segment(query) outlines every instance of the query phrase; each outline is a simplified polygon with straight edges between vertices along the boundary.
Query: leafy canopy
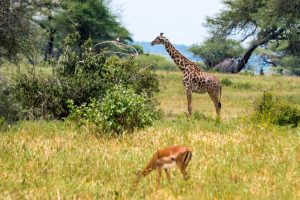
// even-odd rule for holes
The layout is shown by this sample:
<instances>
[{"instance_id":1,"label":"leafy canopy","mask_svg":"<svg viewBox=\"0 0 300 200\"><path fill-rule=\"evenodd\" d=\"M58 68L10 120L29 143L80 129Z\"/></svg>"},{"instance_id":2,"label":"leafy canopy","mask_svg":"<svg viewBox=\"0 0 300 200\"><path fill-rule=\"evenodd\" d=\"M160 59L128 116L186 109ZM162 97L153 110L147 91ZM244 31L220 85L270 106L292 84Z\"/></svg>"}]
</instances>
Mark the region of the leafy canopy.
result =
<instances>
[{"instance_id":1,"label":"leafy canopy","mask_svg":"<svg viewBox=\"0 0 300 200\"><path fill-rule=\"evenodd\" d=\"M204 41L200 46L196 45L192 46L189 50L196 55L201 57L204 61L206 65L209 69L213 67L220 62L226 58L231 57L241 56L243 51L243 49L239 42L235 41L231 39L223 39L211 38L211 39Z\"/></svg>"},{"instance_id":2,"label":"leafy canopy","mask_svg":"<svg viewBox=\"0 0 300 200\"><path fill-rule=\"evenodd\" d=\"M211 29L211 33L215 36L227 37L234 36L240 36L242 41L251 36L256 36L258 40L267 36L271 37L266 41L266 45L269 41L289 41L288 49L299 48L300 34L300 14L299 10L300 6L300 1L290 0L225 0L224 2L226 9L213 18L207 18L207 26Z\"/></svg>"}]
</instances>

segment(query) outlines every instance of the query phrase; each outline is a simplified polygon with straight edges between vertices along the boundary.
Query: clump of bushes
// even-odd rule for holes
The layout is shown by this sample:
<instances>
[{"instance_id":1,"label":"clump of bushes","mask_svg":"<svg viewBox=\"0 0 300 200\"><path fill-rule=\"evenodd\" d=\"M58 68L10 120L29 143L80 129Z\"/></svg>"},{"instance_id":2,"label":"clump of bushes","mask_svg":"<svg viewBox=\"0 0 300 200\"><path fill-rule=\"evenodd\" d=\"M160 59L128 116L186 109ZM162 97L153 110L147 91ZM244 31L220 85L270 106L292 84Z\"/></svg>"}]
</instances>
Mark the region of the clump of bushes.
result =
<instances>
[{"instance_id":1,"label":"clump of bushes","mask_svg":"<svg viewBox=\"0 0 300 200\"><path fill-rule=\"evenodd\" d=\"M255 105L254 109L255 111L253 117L254 120L263 123L269 123L281 126L290 125L288 126L297 127L300 123L300 112L297 108L284 103L280 101L279 100L279 99L274 97L271 93L265 92L264 93L261 98L256 101L254 105Z\"/></svg>"},{"instance_id":2,"label":"clump of bushes","mask_svg":"<svg viewBox=\"0 0 300 200\"><path fill-rule=\"evenodd\" d=\"M285 73L291 75L293 75L300 76L300 60L299 56L286 56L282 59L281 63L281 67L282 65L283 69L286 69Z\"/></svg>"},{"instance_id":3,"label":"clump of bushes","mask_svg":"<svg viewBox=\"0 0 300 200\"><path fill-rule=\"evenodd\" d=\"M233 86L233 88L241 90L248 90L252 88L252 85L251 84L247 82L243 83L237 82L239 83L235 83Z\"/></svg>"},{"instance_id":4,"label":"clump of bushes","mask_svg":"<svg viewBox=\"0 0 300 200\"><path fill-rule=\"evenodd\" d=\"M17 99L15 92L15 86L9 81L4 78L5 77L0 76L0 118L2 122L0 123L4 124L5 121L9 123L19 120L23 115L23 111L19 101Z\"/></svg>"},{"instance_id":5,"label":"clump of bushes","mask_svg":"<svg viewBox=\"0 0 300 200\"><path fill-rule=\"evenodd\" d=\"M230 86L234 83L232 81L227 78L223 78L221 81L221 84L226 86Z\"/></svg>"},{"instance_id":6,"label":"clump of bushes","mask_svg":"<svg viewBox=\"0 0 300 200\"><path fill-rule=\"evenodd\" d=\"M100 101L95 99L91 99L90 103L85 103L79 106L74 105L74 101L69 101L70 115L68 116L68 120L74 121L78 124L94 129L99 129L105 133L111 133L111 132L119 134L125 131L129 132L134 130L136 128L143 128L146 126L150 125L159 117L159 113L155 106L152 102L148 101L146 96L143 94L139 95L135 93L134 89L125 87L120 85L108 91L105 97Z\"/></svg>"},{"instance_id":7,"label":"clump of bushes","mask_svg":"<svg viewBox=\"0 0 300 200\"><path fill-rule=\"evenodd\" d=\"M53 76L46 75L40 74L37 76L33 76L29 74L23 74L15 80L16 83L14 87L14 94L17 100L21 106L23 111L22 119L38 119L42 118L45 119L58 118L64 115L65 111L63 106L64 102L63 86L57 78Z\"/></svg>"},{"instance_id":8,"label":"clump of bushes","mask_svg":"<svg viewBox=\"0 0 300 200\"><path fill-rule=\"evenodd\" d=\"M68 116L69 112L67 101L72 100L75 105L79 106L87 102L92 98L102 101L108 91L117 85L123 85L133 90L135 94L139 95L143 94L148 101L153 102L152 96L158 91L158 79L151 68L142 68L135 58L131 57L126 59L107 55L96 51L93 47L91 40L87 40L79 50L77 45L75 45L79 37L78 33L67 37L64 44L69 47L65 49L62 62L58 65L54 74L37 74L35 75L31 73L23 74L17 77L15 87L13 91L24 112L23 116L27 119L35 119L40 118L53 119L62 119Z\"/></svg>"},{"instance_id":9,"label":"clump of bushes","mask_svg":"<svg viewBox=\"0 0 300 200\"><path fill-rule=\"evenodd\" d=\"M246 83L239 82L233 83L230 79L226 78L224 78L221 80L221 84L225 86L229 86L235 89L242 90L248 90L252 88L254 86L250 84L251 83L245 82Z\"/></svg>"},{"instance_id":10,"label":"clump of bushes","mask_svg":"<svg viewBox=\"0 0 300 200\"><path fill-rule=\"evenodd\" d=\"M65 44L68 47L65 49L62 62L58 64L53 74L36 74L29 72L18 75L9 87L4 84L0 84L0 117L2 116L8 120L15 121L19 119L63 119L67 117L78 121L84 124L89 124L106 132L113 132L120 133L124 131L131 131L136 128L141 128L151 124L157 118L156 101L153 99L154 93L158 92L158 79L152 68L143 68L134 57L122 58L111 55L107 55L102 52L97 52L93 47L91 40L87 40L80 49L75 44L80 35L76 34L66 38ZM14 101L20 106L22 112L15 113L14 110L18 111Z\"/></svg>"}]
</instances>

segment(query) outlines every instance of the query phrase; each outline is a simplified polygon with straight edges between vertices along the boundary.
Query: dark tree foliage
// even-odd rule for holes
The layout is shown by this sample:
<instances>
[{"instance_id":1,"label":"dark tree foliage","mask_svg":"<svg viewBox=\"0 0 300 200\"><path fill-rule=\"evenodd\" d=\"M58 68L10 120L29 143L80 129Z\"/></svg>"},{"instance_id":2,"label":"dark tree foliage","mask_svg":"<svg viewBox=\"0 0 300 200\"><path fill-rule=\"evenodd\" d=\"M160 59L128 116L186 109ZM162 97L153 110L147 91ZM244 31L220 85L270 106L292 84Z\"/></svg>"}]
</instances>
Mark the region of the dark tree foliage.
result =
<instances>
[{"instance_id":1,"label":"dark tree foliage","mask_svg":"<svg viewBox=\"0 0 300 200\"><path fill-rule=\"evenodd\" d=\"M116 15L111 12L108 1L100 0L95 1L93 0L67 0L63 1L43 0L39 1L35 0L4 0L0 2L0 59L6 58L10 60L17 58L18 55L23 55L33 53L27 50L34 47L36 51L40 46L41 41L35 41L37 33L46 32L43 36L46 43L43 45L44 53L44 60L47 61L53 57L58 60L58 55L62 53L63 45L63 41L67 34L77 32L81 35L77 45L79 50L85 41L89 38L93 40L95 44L102 41L111 40L117 40L121 42L126 42L131 41L130 33L120 23ZM54 52L54 48L58 49L58 52ZM101 46L103 49L105 46Z\"/></svg>"},{"instance_id":2,"label":"dark tree foliage","mask_svg":"<svg viewBox=\"0 0 300 200\"><path fill-rule=\"evenodd\" d=\"M2 0L0 3L0 60L7 59L11 61L16 61L18 54L28 54L28 47L30 47L31 39L33 35L33 30L32 25L30 20L32 15L31 8L27 8L28 4L24 1L6 0Z\"/></svg>"},{"instance_id":3,"label":"dark tree foliage","mask_svg":"<svg viewBox=\"0 0 300 200\"><path fill-rule=\"evenodd\" d=\"M229 39L212 38L205 41L200 45L196 45L192 46L189 50L196 55L200 56L203 60L208 69L212 69L215 65L224 60L225 58L237 56L241 56L244 50L240 44L239 42Z\"/></svg>"},{"instance_id":4,"label":"dark tree foliage","mask_svg":"<svg viewBox=\"0 0 300 200\"><path fill-rule=\"evenodd\" d=\"M129 32L118 22L117 17L112 14L108 6L106 1L102 0L94 1L96 0L84 0L86 1L78 0L67 0L62 4L62 8L66 11L65 15L68 15L69 20L73 21L73 26L74 24L76 30L80 35L79 45L82 45L89 37L96 43L100 41L107 40L114 40L118 38L121 41L131 40Z\"/></svg>"}]
</instances>

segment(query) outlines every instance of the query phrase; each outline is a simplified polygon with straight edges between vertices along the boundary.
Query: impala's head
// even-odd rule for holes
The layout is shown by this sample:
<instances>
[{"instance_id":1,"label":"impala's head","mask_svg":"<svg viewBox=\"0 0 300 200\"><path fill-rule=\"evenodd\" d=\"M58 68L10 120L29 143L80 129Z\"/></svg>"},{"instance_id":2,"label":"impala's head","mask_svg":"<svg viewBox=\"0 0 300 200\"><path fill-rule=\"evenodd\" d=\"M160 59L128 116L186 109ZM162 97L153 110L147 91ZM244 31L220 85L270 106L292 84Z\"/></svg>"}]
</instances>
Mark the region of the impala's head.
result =
<instances>
[{"instance_id":1,"label":"impala's head","mask_svg":"<svg viewBox=\"0 0 300 200\"><path fill-rule=\"evenodd\" d=\"M137 186L137 185L142 177L144 177L144 175L143 171L140 171L140 170L136 172L136 179L133 185L134 187Z\"/></svg>"},{"instance_id":2,"label":"impala's head","mask_svg":"<svg viewBox=\"0 0 300 200\"><path fill-rule=\"evenodd\" d=\"M163 36L163 33L159 33L161 34L155 38L151 43L152 46L158 44L165 44L166 41L167 43L168 39L167 38Z\"/></svg>"},{"instance_id":3,"label":"impala's head","mask_svg":"<svg viewBox=\"0 0 300 200\"><path fill-rule=\"evenodd\" d=\"M140 170L136 172L136 175L138 179L142 177L142 170L141 172Z\"/></svg>"}]
</instances>

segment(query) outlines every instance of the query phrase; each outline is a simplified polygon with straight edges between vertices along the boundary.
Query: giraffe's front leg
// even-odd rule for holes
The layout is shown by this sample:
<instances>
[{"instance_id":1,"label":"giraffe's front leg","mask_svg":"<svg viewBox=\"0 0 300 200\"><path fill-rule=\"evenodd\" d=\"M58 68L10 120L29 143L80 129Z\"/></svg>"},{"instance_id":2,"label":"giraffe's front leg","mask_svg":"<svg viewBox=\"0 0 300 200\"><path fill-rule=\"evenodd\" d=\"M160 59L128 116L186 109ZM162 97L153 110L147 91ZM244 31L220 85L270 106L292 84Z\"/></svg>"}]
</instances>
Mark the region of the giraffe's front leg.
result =
<instances>
[{"instance_id":1,"label":"giraffe's front leg","mask_svg":"<svg viewBox=\"0 0 300 200\"><path fill-rule=\"evenodd\" d=\"M188 106L188 115L191 116L192 112L192 90L190 89L186 89L186 93Z\"/></svg>"}]
</instances>

